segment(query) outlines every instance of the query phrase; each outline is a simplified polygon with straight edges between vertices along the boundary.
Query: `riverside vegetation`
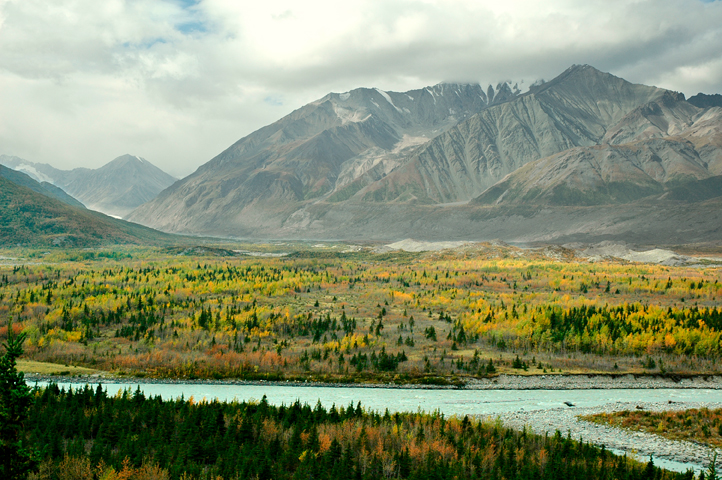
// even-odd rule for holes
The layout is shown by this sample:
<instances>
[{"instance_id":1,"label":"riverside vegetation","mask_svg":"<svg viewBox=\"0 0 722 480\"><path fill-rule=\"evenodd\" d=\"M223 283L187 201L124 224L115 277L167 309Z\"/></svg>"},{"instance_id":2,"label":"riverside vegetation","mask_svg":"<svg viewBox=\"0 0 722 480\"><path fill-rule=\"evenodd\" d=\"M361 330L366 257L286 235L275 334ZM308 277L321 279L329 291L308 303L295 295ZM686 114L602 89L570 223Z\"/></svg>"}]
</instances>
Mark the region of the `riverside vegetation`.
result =
<instances>
[{"instance_id":1,"label":"riverside vegetation","mask_svg":"<svg viewBox=\"0 0 722 480\"><path fill-rule=\"evenodd\" d=\"M702 408L681 411L653 412L640 410L603 413L582 417L585 420L601 424L606 424L627 429L652 433L671 439L692 441L716 447L722 447L722 409L713 409Z\"/></svg>"},{"instance_id":2,"label":"riverside vegetation","mask_svg":"<svg viewBox=\"0 0 722 480\"><path fill-rule=\"evenodd\" d=\"M539 374L564 373L707 374L720 372L722 318L720 266L697 268L611 262L589 263L570 257L554 259L543 253L487 244L470 249L439 253L397 253L346 252L343 247L244 246L264 255L293 250L284 257L242 256L222 248L173 249L127 248L89 250L5 251L2 256L18 258L13 265L0 265L0 337L6 333L8 320L27 333L26 358L139 376L194 378L303 379L344 382L461 383L471 378L502 373Z\"/></svg>"}]
</instances>

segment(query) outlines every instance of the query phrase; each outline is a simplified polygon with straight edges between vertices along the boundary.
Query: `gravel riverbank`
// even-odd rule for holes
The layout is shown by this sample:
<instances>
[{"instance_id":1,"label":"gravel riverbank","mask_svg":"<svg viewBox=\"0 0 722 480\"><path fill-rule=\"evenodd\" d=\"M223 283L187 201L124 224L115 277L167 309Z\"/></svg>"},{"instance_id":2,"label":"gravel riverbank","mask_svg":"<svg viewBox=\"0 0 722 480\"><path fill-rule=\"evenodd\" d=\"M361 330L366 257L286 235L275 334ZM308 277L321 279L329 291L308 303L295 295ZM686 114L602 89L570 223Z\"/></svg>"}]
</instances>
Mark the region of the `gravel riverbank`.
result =
<instances>
[{"instance_id":1,"label":"gravel riverbank","mask_svg":"<svg viewBox=\"0 0 722 480\"><path fill-rule=\"evenodd\" d=\"M608 449L633 455L644 462L651 454L653 458L682 463L677 469L693 468L698 471L706 467L715 450L722 459L722 450L691 442L670 440L650 433L630 431L616 427L601 425L581 420L577 417L599 413L609 413L640 408L651 411L683 410L693 408L722 408L722 403L677 402L673 403L656 403L637 402L633 403L612 403L601 406L588 408L566 407L551 409L506 413L498 416L505 425L517 429L528 428L536 433L553 435L558 429L565 436L569 433L573 438L599 445L603 445ZM675 466L663 465L667 468Z\"/></svg>"},{"instance_id":2,"label":"gravel riverbank","mask_svg":"<svg viewBox=\"0 0 722 480\"><path fill-rule=\"evenodd\" d=\"M465 387L470 389L493 390L531 390L535 389L554 390L597 389L659 389L664 388L687 389L722 389L722 376L697 376L689 378L680 378L656 376L637 376L629 374L616 376L608 375L537 375L533 376L503 375L490 379L474 379Z\"/></svg>"}]
</instances>

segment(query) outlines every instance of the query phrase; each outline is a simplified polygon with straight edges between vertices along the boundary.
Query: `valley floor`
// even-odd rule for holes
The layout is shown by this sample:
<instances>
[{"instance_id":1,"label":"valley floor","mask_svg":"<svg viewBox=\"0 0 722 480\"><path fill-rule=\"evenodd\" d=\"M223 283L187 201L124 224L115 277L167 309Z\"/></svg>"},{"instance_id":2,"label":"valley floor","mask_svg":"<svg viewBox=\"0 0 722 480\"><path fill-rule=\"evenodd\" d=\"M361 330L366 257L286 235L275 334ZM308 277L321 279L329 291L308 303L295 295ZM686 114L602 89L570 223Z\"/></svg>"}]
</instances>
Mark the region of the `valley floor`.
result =
<instances>
[{"instance_id":1,"label":"valley floor","mask_svg":"<svg viewBox=\"0 0 722 480\"><path fill-rule=\"evenodd\" d=\"M37 373L71 374L101 371L123 376L182 379L238 379L252 381L310 381L345 384L351 383L441 385L497 388L512 378L520 378L509 388L563 388L590 374L589 384L613 382L681 381L688 376L721 374L722 346L722 268L717 264L649 264L609 258L602 247L585 253L556 246L525 250L502 244L464 244L450 250L413 252L358 248L341 244L280 244L164 248L131 248L38 251L17 249L0 253L14 262L0 266L0 335L12 319L14 329L27 331L26 358L36 362Z\"/></svg>"}]
</instances>

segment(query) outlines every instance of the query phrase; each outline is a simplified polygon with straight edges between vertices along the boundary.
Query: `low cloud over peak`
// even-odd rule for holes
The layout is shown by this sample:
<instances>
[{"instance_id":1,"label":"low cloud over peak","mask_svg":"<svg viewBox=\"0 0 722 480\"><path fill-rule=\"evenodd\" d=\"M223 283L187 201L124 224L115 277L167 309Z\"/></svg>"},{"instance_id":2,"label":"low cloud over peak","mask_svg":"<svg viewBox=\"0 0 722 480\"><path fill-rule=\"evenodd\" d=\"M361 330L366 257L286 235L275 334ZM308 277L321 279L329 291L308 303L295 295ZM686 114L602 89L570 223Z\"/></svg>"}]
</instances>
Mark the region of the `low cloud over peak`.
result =
<instances>
[{"instance_id":1,"label":"low cloud over peak","mask_svg":"<svg viewBox=\"0 0 722 480\"><path fill-rule=\"evenodd\" d=\"M437 1L267 2L263 4L217 0L144 2L115 0L46 3L38 0L10 0L0 4L0 137L3 152L62 167L99 166L123 151L134 150L174 175L185 175L244 135L331 91L343 92L362 86L402 91L448 81L493 83L510 78L531 82L539 78L550 78L573 63L588 64L635 82L651 84L692 94L722 92L722 3L693 0L509 2Z\"/></svg>"}]
</instances>

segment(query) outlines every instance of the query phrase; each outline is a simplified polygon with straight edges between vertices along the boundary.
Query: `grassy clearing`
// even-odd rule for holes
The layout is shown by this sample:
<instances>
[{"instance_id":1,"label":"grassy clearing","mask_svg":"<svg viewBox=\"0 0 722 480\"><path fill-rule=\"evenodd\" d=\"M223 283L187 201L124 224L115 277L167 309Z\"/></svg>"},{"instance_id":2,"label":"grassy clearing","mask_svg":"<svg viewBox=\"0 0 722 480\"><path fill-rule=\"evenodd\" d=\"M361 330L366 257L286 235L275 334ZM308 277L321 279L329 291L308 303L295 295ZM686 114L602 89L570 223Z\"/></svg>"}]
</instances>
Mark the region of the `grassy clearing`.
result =
<instances>
[{"instance_id":1,"label":"grassy clearing","mask_svg":"<svg viewBox=\"0 0 722 480\"><path fill-rule=\"evenodd\" d=\"M635 431L641 431L659 435L672 440L678 440L693 441L716 447L722 447L722 409L711 410L706 408L680 411L657 412L639 411L626 411L611 413L602 413L594 415L579 417L585 420L595 423L609 425Z\"/></svg>"},{"instance_id":2,"label":"grassy clearing","mask_svg":"<svg viewBox=\"0 0 722 480\"><path fill-rule=\"evenodd\" d=\"M70 365L66 365L48 362L42 362L31 360L18 360L18 370L24 373L31 373L47 375L87 375L101 372L98 370Z\"/></svg>"}]
</instances>

